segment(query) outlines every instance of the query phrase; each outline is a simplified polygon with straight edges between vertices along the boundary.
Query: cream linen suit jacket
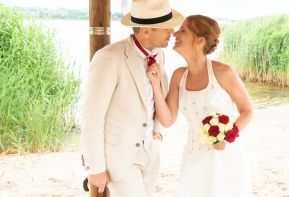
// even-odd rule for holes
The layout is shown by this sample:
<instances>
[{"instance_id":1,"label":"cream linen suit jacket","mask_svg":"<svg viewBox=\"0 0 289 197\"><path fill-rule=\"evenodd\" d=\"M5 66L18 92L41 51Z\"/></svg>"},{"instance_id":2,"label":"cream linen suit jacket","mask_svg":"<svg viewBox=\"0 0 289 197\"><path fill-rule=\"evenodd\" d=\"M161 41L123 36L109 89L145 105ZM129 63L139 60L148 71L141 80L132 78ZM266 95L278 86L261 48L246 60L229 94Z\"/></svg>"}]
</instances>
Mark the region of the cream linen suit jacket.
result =
<instances>
[{"instance_id":1,"label":"cream linen suit jacket","mask_svg":"<svg viewBox=\"0 0 289 197\"><path fill-rule=\"evenodd\" d=\"M139 151L140 145L143 141L145 133L147 129L148 116L146 107L147 95L145 91L145 83L143 63L137 53L132 38L129 38L107 46L96 52L91 62L88 75L88 80L84 96L80 119L81 129L81 136L80 143L82 154L83 165L89 174L94 174L102 172L106 170L109 172L110 176L113 181L118 181L124 178L133 164ZM168 91L168 84L165 72L162 71L161 85L165 96ZM155 120L154 127L154 131L158 131L158 124ZM163 69L163 54L161 51L161 62L159 62Z\"/></svg>"}]
</instances>

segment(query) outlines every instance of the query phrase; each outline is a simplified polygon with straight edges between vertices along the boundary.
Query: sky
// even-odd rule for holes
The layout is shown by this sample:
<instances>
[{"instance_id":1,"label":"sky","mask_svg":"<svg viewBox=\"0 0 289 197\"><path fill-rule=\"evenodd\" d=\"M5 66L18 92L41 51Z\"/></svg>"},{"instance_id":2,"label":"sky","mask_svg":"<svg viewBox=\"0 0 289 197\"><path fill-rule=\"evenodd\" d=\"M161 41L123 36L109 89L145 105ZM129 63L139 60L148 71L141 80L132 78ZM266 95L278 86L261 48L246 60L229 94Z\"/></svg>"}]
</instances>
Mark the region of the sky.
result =
<instances>
[{"instance_id":1,"label":"sky","mask_svg":"<svg viewBox=\"0 0 289 197\"><path fill-rule=\"evenodd\" d=\"M89 0L0 0L1 3L12 6L34 7L41 7L53 9L61 8L76 9L83 9L88 8L89 2ZM116 2L119 0L111 0Z\"/></svg>"},{"instance_id":2,"label":"sky","mask_svg":"<svg viewBox=\"0 0 289 197\"><path fill-rule=\"evenodd\" d=\"M53 9L61 8L76 9L80 9L87 8L89 0L0 0L1 3L8 5L14 6L33 7L41 7Z\"/></svg>"},{"instance_id":3,"label":"sky","mask_svg":"<svg viewBox=\"0 0 289 197\"><path fill-rule=\"evenodd\" d=\"M238 19L251 18L257 16L271 15L284 14L289 14L289 0L170 0L171 7L179 11L185 15L197 14L201 14L206 15L217 18ZM1 3L12 6L35 7L43 7L53 9L61 8L74 9L87 9L89 5L89 0L0 0ZM121 0L111 0L111 6L112 12L119 12L121 9ZM129 8L131 0L128 0Z\"/></svg>"}]
</instances>

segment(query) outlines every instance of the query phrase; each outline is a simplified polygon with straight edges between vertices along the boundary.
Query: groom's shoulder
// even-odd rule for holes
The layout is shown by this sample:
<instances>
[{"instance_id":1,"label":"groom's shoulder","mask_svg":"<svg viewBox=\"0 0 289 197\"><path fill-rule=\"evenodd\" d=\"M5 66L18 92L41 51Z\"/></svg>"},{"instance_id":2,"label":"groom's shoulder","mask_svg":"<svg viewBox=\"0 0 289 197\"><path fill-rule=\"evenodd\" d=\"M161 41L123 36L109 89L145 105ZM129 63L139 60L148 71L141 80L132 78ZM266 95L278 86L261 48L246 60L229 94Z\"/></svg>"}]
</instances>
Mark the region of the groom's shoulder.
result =
<instances>
[{"instance_id":1,"label":"groom's shoulder","mask_svg":"<svg viewBox=\"0 0 289 197\"><path fill-rule=\"evenodd\" d=\"M122 58L121 54L124 54L121 52L124 52L124 48L123 46L126 40L125 39L118 41L105 46L94 53L93 60L100 59L105 59L111 61L117 59Z\"/></svg>"},{"instance_id":2,"label":"groom's shoulder","mask_svg":"<svg viewBox=\"0 0 289 197\"><path fill-rule=\"evenodd\" d=\"M105 46L101 49L99 51L104 53L111 52L120 52L118 51L123 50L123 44L124 44L126 40L121 40L116 42L115 42Z\"/></svg>"}]
</instances>

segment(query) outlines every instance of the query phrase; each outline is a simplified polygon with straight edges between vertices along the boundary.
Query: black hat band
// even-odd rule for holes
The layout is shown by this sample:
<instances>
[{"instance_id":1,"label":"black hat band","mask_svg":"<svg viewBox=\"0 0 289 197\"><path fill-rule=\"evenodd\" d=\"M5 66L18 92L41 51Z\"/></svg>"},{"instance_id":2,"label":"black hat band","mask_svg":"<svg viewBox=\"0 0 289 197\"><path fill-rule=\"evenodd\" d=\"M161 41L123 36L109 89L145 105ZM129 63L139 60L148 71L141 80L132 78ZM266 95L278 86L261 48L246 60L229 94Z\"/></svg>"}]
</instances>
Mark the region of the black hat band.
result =
<instances>
[{"instance_id":1,"label":"black hat band","mask_svg":"<svg viewBox=\"0 0 289 197\"><path fill-rule=\"evenodd\" d=\"M170 20L172 17L172 12L171 12L168 14L160 17L154 18L150 18L146 19L138 18L131 16L131 21L138 24L155 24L164 22Z\"/></svg>"}]
</instances>

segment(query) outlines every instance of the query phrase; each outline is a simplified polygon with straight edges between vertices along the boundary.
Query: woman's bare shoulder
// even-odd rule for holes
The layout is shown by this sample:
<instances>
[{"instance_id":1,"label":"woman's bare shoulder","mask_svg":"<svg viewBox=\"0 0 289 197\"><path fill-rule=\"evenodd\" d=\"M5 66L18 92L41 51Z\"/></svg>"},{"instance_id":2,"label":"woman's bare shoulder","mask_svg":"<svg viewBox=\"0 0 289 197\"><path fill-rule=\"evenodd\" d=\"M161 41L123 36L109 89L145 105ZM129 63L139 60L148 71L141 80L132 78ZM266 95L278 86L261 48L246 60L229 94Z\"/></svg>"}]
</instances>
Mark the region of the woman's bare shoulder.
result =
<instances>
[{"instance_id":1,"label":"woman's bare shoulder","mask_svg":"<svg viewBox=\"0 0 289 197\"><path fill-rule=\"evenodd\" d=\"M228 71L232 70L232 66L219 61L212 61L212 66L214 70L223 71Z\"/></svg>"},{"instance_id":2,"label":"woman's bare shoulder","mask_svg":"<svg viewBox=\"0 0 289 197\"><path fill-rule=\"evenodd\" d=\"M212 62L212 63L214 74L217 80L222 87L228 92L230 92L231 89L235 87L236 83L238 83L239 79L239 77L238 75L233 68L233 67L227 64L221 62L215 61Z\"/></svg>"},{"instance_id":3,"label":"woman's bare shoulder","mask_svg":"<svg viewBox=\"0 0 289 197\"><path fill-rule=\"evenodd\" d=\"M172 77L171 82L175 84L179 84L181 79L183 75L183 74L187 68L188 67L180 67L176 69L173 73Z\"/></svg>"},{"instance_id":4,"label":"woman's bare shoulder","mask_svg":"<svg viewBox=\"0 0 289 197\"><path fill-rule=\"evenodd\" d=\"M219 77L223 76L224 77L228 77L236 74L235 73L235 72L231 65L226 64L222 62L216 61L212 61L212 65L214 73L216 76L216 77L220 76Z\"/></svg>"},{"instance_id":5,"label":"woman's bare shoulder","mask_svg":"<svg viewBox=\"0 0 289 197\"><path fill-rule=\"evenodd\" d=\"M185 71L187 68L188 67L180 67L178 68L174 71L173 76L175 75L178 76L182 76Z\"/></svg>"}]
</instances>

